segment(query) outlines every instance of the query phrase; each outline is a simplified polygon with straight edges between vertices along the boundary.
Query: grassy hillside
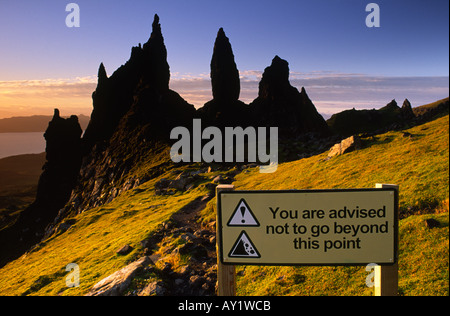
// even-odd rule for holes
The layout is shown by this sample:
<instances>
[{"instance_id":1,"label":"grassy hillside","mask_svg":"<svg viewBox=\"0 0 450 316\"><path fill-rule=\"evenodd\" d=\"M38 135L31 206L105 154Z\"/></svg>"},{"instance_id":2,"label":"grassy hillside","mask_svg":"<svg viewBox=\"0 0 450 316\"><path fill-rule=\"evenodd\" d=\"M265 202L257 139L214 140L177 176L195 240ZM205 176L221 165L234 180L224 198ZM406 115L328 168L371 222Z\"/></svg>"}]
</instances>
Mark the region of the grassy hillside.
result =
<instances>
[{"instance_id":1,"label":"grassy hillside","mask_svg":"<svg viewBox=\"0 0 450 316\"><path fill-rule=\"evenodd\" d=\"M364 140L364 149L327 160L327 153L306 159L280 165L275 176L254 172L238 175L236 185L236 189L296 189L329 188L371 188L376 183L392 183L400 185L400 217L404 218L411 214L435 213L431 215L414 215L400 221L399 278L399 290L401 295L448 295L449 265L448 253L449 247L448 231L449 165L449 126L448 115L429 123L415 127L407 131L391 132ZM238 294L243 295L372 295L373 291L365 286L365 279L369 273L365 271L365 267L239 267L238 272ZM425 224L425 219L432 217L441 222L438 228L428 229Z\"/></svg>"},{"instance_id":2,"label":"grassy hillside","mask_svg":"<svg viewBox=\"0 0 450 316\"><path fill-rule=\"evenodd\" d=\"M259 174L258 168L248 169L237 175L234 183L237 189L373 188L376 183L394 183L400 185L400 234L399 289L401 295L448 295L448 261L449 138L449 123L448 115L405 131L395 131L363 140L363 149L327 160L327 153L280 165L275 174ZM173 214L191 201L208 193L203 183L210 182L214 172L195 188L184 193L179 192L168 196L156 196L154 187L159 178L147 182L135 189L124 193L109 204L85 212L71 219L74 223L66 233L56 235L38 246L34 250L0 269L0 295L84 295L97 282L141 256L143 251L140 241L161 230L161 223L169 220ZM363 267L242 267L238 267L238 295L371 295L373 291L364 285L368 274ZM171 263L174 271L190 262L190 256L168 251L185 242L178 236L168 234L159 244L161 259ZM65 288L66 265L73 262L80 266L80 288ZM204 225L215 219L215 198L201 213ZM132 286L139 287L150 280L161 280L157 274L144 275ZM135 249L126 256L117 255L115 250L127 243ZM439 223L439 227L431 229L424 224L427 218L435 218ZM174 172L168 172L160 177L175 178ZM163 264L157 264L156 269L162 269Z\"/></svg>"},{"instance_id":3,"label":"grassy hillside","mask_svg":"<svg viewBox=\"0 0 450 316\"><path fill-rule=\"evenodd\" d=\"M5 295L83 295L97 282L121 268L141 255L142 249L139 242L150 236L156 230L162 222L167 221L174 212L189 202L193 196L200 195L200 190L195 190L189 194L179 194L175 196L155 196L154 191L155 181L149 181L137 189L129 191L122 195L111 203L102 207L95 208L76 217L76 222L66 233L57 235L42 243L31 252L8 264L0 270L0 294ZM79 288L68 289L65 285L65 266L70 263L77 263L80 268L80 275L81 283ZM116 250L128 243L135 249L126 256L116 255ZM66 222L73 220L68 218Z\"/></svg>"}]
</instances>

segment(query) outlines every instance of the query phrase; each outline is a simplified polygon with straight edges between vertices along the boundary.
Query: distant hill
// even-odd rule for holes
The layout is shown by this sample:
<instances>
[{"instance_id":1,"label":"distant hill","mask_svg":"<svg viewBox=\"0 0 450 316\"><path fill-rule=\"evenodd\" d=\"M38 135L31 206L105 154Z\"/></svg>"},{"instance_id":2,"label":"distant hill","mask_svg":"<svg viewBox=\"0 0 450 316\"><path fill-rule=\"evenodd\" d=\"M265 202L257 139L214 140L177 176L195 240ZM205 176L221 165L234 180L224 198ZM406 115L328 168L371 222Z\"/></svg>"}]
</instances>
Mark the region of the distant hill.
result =
<instances>
[{"instance_id":1,"label":"distant hill","mask_svg":"<svg viewBox=\"0 0 450 316\"><path fill-rule=\"evenodd\" d=\"M446 98L432 103L420 106L413 108L413 111L416 116L429 116L431 117L439 113L449 109L449 98Z\"/></svg>"},{"instance_id":2,"label":"distant hill","mask_svg":"<svg viewBox=\"0 0 450 316\"><path fill-rule=\"evenodd\" d=\"M429 121L437 115L448 113L449 103L449 97L432 103L413 108L407 98L401 107L398 106L396 101L392 100L389 104L379 109L365 110L359 110L353 109L347 110L334 114L327 121L327 123L333 133L343 136L348 136L363 133L381 133L390 130L410 126Z\"/></svg>"},{"instance_id":3,"label":"distant hill","mask_svg":"<svg viewBox=\"0 0 450 316\"><path fill-rule=\"evenodd\" d=\"M12 222L19 212L34 201L36 194L39 178L42 172L42 168L45 162L45 153L39 154L30 154L7 157L0 159L0 230L6 225Z\"/></svg>"},{"instance_id":4,"label":"distant hill","mask_svg":"<svg viewBox=\"0 0 450 316\"><path fill-rule=\"evenodd\" d=\"M34 132L45 132L48 126L48 123L52 120L52 116L34 115L35 116L21 117L15 117L0 119L0 133L11 133ZM78 119L81 126L84 131L89 123L89 117L84 115L78 115Z\"/></svg>"}]
</instances>

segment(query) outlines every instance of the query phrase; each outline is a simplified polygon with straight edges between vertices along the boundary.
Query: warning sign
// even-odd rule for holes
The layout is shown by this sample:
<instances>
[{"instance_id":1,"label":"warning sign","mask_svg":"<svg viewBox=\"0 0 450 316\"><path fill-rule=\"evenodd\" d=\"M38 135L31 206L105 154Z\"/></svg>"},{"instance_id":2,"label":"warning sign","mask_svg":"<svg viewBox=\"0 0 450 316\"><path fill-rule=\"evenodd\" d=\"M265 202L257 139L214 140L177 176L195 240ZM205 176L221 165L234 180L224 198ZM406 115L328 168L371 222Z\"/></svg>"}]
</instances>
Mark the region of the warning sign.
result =
<instances>
[{"instance_id":1,"label":"warning sign","mask_svg":"<svg viewBox=\"0 0 450 316\"><path fill-rule=\"evenodd\" d=\"M245 226L243 227L250 226L259 226L259 223L255 216L248 205L244 199L241 199L227 224L229 226Z\"/></svg>"},{"instance_id":2,"label":"warning sign","mask_svg":"<svg viewBox=\"0 0 450 316\"><path fill-rule=\"evenodd\" d=\"M366 265L371 262L381 265L393 264L397 261L398 241L398 192L392 188L376 189L316 190L300 191L223 191L218 194L218 243L220 260L225 264L284 265Z\"/></svg>"},{"instance_id":3,"label":"warning sign","mask_svg":"<svg viewBox=\"0 0 450 316\"><path fill-rule=\"evenodd\" d=\"M231 250L228 256L230 257L245 258L250 257L257 258L261 257L258 251L248 236L245 231L242 231Z\"/></svg>"}]
</instances>

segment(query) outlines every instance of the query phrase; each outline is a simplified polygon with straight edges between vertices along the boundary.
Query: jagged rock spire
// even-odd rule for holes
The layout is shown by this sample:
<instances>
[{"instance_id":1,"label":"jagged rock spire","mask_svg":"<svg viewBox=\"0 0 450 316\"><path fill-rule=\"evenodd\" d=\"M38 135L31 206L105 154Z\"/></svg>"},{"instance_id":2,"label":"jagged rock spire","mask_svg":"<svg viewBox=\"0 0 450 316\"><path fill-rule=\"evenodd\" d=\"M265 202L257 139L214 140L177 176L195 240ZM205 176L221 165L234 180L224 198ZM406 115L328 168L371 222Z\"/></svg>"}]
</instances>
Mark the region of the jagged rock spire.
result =
<instances>
[{"instance_id":1,"label":"jagged rock spire","mask_svg":"<svg viewBox=\"0 0 450 316\"><path fill-rule=\"evenodd\" d=\"M286 89L290 88L291 86L289 82L289 65L287 61L282 59L276 55L272 61L271 66L267 67L264 72L261 80L259 86L259 96L265 98L273 98L279 95L286 93Z\"/></svg>"},{"instance_id":2,"label":"jagged rock spire","mask_svg":"<svg viewBox=\"0 0 450 316\"><path fill-rule=\"evenodd\" d=\"M166 90L169 88L170 72L169 66L167 62L167 52L161 30L161 26L159 22L159 17L156 13L152 25L152 32L148 42L143 45L143 50L145 55L144 80L148 81L149 84L160 90Z\"/></svg>"},{"instance_id":3,"label":"jagged rock spire","mask_svg":"<svg viewBox=\"0 0 450 316\"><path fill-rule=\"evenodd\" d=\"M401 114L403 119L410 119L415 117L415 115L412 109L412 107L410 101L407 99L405 99L401 108Z\"/></svg>"},{"instance_id":4,"label":"jagged rock spire","mask_svg":"<svg viewBox=\"0 0 450 316\"><path fill-rule=\"evenodd\" d=\"M162 38L162 35L161 26L159 22L159 17L156 13L154 16L154 20L152 24L152 37L157 37L157 36Z\"/></svg>"},{"instance_id":5,"label":"jagged rock spire","mask_svg":"<svg viewBox=\"0 0 450 316\"><path fill-rule=\"evenodd\" d=\"M250 105L252 113L252 117L257 117L259 126L274 126L279 127L279 137L294 138L306 133L314 132L322 135L326 135L330 132L325 121L309 98L304 87L300 92L289 83L289 65L287 61L275 56L272 61L271 65L265 69L259 85L259 96Z\"/></svg>"},{"instance_id":6,"label":"jagged rock spire","mask_svg":"<svg viewBox=\"0 0 450 316\"><path fill-rule=\"evenodd\" d=\"M98 74L98 78L107 78L106 70L104 65L103 62L102 62L99 67Z\"/></svg>"},{"instance_id":7,"label":"jagged rock spire","mask_svg":"<svg viewBox=\"0 0 450 316\"><path fill-rule=\"evenodd\" d=\"M214 47L211 63L211 77L213 97L215 100L234 101L238 100L240 92L240 85L239 72L236 65L231 45L228 38L226 36L223 28L220 28L217 35Z\"/></svg>"},{"instance_id":8,"label":"jagged rock spire","mask_svg":"<svg viewBox=\"0 0 450 316\"><path fill-rule=\"evenodd\" d=\"M60 113L59 109L55 108L54 111L53 121L54 120L60 118Z\"/></svg>"},{"instance_id":9,"label":"jagged rock spire","mask_svg":"<svg viewBox=\"0 0 450 316\"><path fill-rule=\"evenodd\" d=\"M103 63L101 63L99 67L98 74L98 85L101 85L107 81L108 77L106 71L106 70Z\"/></svg>"}]
</instances>

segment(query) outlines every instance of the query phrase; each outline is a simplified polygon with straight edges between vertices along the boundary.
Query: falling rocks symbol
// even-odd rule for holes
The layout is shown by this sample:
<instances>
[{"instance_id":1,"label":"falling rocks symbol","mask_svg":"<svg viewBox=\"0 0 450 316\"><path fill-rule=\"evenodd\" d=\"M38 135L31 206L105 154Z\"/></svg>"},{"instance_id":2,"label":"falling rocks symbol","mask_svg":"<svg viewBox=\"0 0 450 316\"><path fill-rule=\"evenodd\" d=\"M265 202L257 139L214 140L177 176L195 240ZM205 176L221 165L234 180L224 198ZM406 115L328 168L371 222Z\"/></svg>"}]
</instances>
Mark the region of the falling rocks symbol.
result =
<instances>
[{"instance_id":1,"label":"falling rocks symbol","mask_svg":"<svg viewBox=\"0 0 450 316\"><path fill-rule=\"evenodd\" d=\"M242 231L233 247L232 248L228 256L230 257L251 258L259 258L261 257L257 249L254 245L245 231Z\"/></svg>"}]
</instances>

